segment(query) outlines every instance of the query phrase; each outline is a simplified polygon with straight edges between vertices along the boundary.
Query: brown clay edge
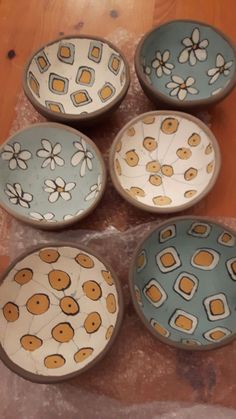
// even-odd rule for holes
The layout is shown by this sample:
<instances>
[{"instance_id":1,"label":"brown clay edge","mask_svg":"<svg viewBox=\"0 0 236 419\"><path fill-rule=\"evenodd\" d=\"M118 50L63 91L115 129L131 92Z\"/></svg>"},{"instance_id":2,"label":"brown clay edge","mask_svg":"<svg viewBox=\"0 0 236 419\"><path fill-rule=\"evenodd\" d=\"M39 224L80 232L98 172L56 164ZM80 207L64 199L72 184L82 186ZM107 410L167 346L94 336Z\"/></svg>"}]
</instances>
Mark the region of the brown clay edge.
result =
<instances>
[{"instance_id":1,"label":"brown clay edge","mask_svg":"<svg viewBox=\"0 0 236 419\"><path fill-rule=\"evenodd\" d=\"M135 263L137 257L139 253L142 249L144 243L148 238L152 234L156 231L169 225L172 223L177 223L182 220L187 220L200 221L213 224L225 229L235 236L235 231L228 227L222 223L216 221L212 218L207 218L199 216L181 216L179 217L171 218L166 221L160 223L148 233L144 237L139 243L134 253L130 264L129 277L128 281L131 294L131 298L136 312L138 316L141 320L144 325L154 337L162 343L167 344L168 346L188 351L203 351L214 350L224 346L228 344L233 341L236 337L236 332L221 342L217 343L213 343L208 345L194 346L189 346L179 343L171 341L171 339L166 338L155 332L153 328L144 315L137 302L133 286L133 275Z\"/></svg>"},{"instance_id":2,"label":"brown clay edge","mask_svg":"<svg viewBox=\"0 0 236 419\"><path fill-rule=\"evenodd\" d=\"M35 383L46 384L58 383L75 378L82 373L88 370L101 360L102 360L113 344L119 332L123 318L124 312L123 292L119 281L114 272L100 256L94 251L85 246L79 246L75 244L66 242L59 242L55 243L47 243L34 247L17 257L0 277L0 285L15 265L24 258L41 249L55 247L59 248L62 247L71 247L86 252L95 257L111 272L117 292L118 298L118 304L119 308L116 322L113 333L105 348L103 350L96 358L84 367L77 371L61 376L44 376L28 372L10 360L0 343L0 358L5 365L7 367L12 371L25 379Z\"/></svg>"},{"instance_id":3,"label":"brown clay edge","mask_svg":"<svg viewBox=\"0 0 236 419\"><path fill-rule=\"evenodd\" d=\"M45 221L38 221L34 220L29 217L20 214L16 211L7 206L3 201L0 201L0 205L4 210L15 218L33 227L38 228L44 230L57 230L62 229L76 223L80 221L89 215L97 206L100 202L105 191L107 180L107 173L104 161L100 151L96 145L91 139L81 132L71 127L56 123L52 122L43 122L29 125L25 128L16 132L12 135L1 145L0 150L0 154L6 144L16 136L21 134L23 132L38 126L43 127L54 127L59 129L68 131L74 134L75 136L84 138L87 143L94 149L96 153L96 157L99 161L101 165L102 169L102 186L100 191L97 197L91 206L80 215L74 216L70 219L56 222L52 223Z\"/></svg>"},{"instance_id":4,"label":"brown clay edge","mask_svg":"<svg viewBox=\"0 0 236 419\"><path fill-rule=\"evenodd\" d=\"M112 181L115 188L120 195L127 201L134 206L138 208L149 212L156 213L172 213L182 211L194 205L207 195L213 187L218 177L221 165L221 155L219 146L217 141L214 135L210 129L199 119L189 114L183 112L177 111L169 111L151 111L137 116L127 123L119 132L115 138L113 142L110 150L109 159L109 169ZM122 137L125 131L137 121L141 120L145 117L150 115L157 116L164 115L168 116L175 115L189 120L196 123L206 134L210 139L213 145L214 150L215 154L215 167L213 175L208 185L197 197L192 199L191 201L177 207L168 208L156 207L147 205L142 203L137 200L131 198L125 191L118 180L114 169L114 165L115 149L118 142Z\"/></svg>"},{"instance_id":5,"label":"brown clay edge","mask_svg":"<svg viewBox=\"0 0 236 419\"><path fill-rule=\"evenodd\" d=\"M170 107L175 107L179 109L187 109L199 108L215 104L219 102L229 95L235 86L236 82L236 65L234 70L234 74L229 84L219 93L206 99L200 99L191 101L189 100L182 102L174 100L155 89L148 83L144 75L142 67L140 60L141 55L141 51L144 43L151 34L157 30L171 23L190 23L204 26L209 28L215 32L220 36L229 44L232 49L234 53L235 64L236 62L236 50L234 44L231 39L218 29L211 25L204 22L192 20L184 19L176 20L169 21L161 25L155 27L145 34L139 42L135 52L134 62L135 66L135 70L140 83L144 91L147 95L152 101L165 104Z\"/></svg>"},{"instance_id":6,"label":"brown clay edge","mask_svg":"<svg viewBox=\"0 0 236 419\"><path fill-rule=\"evenodd\" d=\"M97 120L101 120L109 111L115 110L120 104L125 97L127 93L130 83L130 76L129 65L124 55L119 48L115 46L109 41L104 38L91 35L82 34L84 35L69 35L58 38L48 43L43 45L38 49L34 52L28 60L24 68L23 77L23 89L26 96L37 111L43 115L47 118L58 122L67 123L81 123L81 126L86 126L93 125ZM39 103L35 98L31 92L28 86L27 81L27 74L29 66L33 59L35 55L39 53L43 48L68 39L86 39L96 40L106 44L109 46L120 55L124 63L126 75L125 83L120 93L116 96L114 100L99 110L89 113L91 114L81 115L69 114L67 113L63 114L55 113Z\"/></svg>"}]
</instances>

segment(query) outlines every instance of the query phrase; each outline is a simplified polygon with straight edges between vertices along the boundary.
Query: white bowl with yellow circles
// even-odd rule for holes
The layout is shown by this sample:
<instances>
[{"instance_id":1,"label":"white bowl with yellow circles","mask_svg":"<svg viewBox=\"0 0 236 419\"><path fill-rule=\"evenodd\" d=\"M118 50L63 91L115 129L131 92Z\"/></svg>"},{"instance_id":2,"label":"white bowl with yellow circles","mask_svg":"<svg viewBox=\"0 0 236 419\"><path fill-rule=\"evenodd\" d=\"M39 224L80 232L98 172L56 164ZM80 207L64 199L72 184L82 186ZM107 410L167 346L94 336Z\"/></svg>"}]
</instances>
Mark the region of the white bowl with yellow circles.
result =
<instances>
[{"instance_id":1,"label":"white bowl with yellow circles","mask_svg":"<svg viewBox=\"0 0 236 419\"><path fill-rule=\"evenodd\" d=\"M35 382L46 383L58 382L71 378L92 366L103 356L113 343L120 326L123 309L123 304L120 285L114 275L101 258L88 249L71 245L51 245L38 248L19 258L12 264L4 275L0 290L0 357L9 368L25 378Z\"/></svg>"},{"instance_id":2,"label":"white bowl with yellow circles","mask_svg":"<svg viewBox=\"0 0 236 419\"><path fill-rule=\"evenodd\" d=\"M107 40L92 36L80 35L78 36L67 36L53 41L43 46L31 56L26 66L23 85L26 95L36 109L50 119L60 121L76 121L84 124L96 121L99 117L116 108L124 98L128 89L130 81L128 64L121 51Z\"/></svg>"},{"instance_id":3,"label":"white bowl with yellow circles","mask_svg":"<svg viewBox=\"0 0 236 419\"><path fill-rule=\"evenodd\" d=\"M130 203L144 210L152 212L173 212L183 210L193 205L201 199L211 190L218 176L221 161L219 147L216 139L208 127L200 120L186 113L170 111L152 111L147 113L140 115L129 122L118 134L113 143L110 154L110 170L113 183L119 193Z\"/></svg>"}]
</instances>

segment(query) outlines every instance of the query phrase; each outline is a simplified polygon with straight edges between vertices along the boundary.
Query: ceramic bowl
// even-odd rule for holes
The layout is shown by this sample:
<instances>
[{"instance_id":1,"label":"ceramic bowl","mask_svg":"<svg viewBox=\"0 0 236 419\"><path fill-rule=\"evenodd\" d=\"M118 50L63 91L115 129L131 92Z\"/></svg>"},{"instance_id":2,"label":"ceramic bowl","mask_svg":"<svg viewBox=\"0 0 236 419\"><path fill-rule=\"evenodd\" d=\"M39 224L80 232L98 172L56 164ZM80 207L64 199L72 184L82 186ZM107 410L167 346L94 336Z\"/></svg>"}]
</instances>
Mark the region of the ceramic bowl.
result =
<instances>
[{"instance_id":1,"label":"ceramic bowl","mask_svg":"<svg viewBox=\"0 0 236 419\"><path fill-rule=\"evenodd\" d=\"M126 95L130 81L128 63L120 50L108 41L101 38L82 35L78 36L70 36L55 40L41 48L33 54L26 66L24 74L24 92L37 111L53 121L75 123L82 125L90 125L97 122L109 113L117 108Z\"/></svg>"},{"instance_id":2,"label":"ceramic bowl","mask_svg":"<svg viewBox=\"0 0 236 419\"><path fill-rule=\"evenodd\" d=\"M15 260L3 276L0 288L0 358L9 368L23 377L32 381L40 383L52 383L67 380L90 368L102 358L112 345L120 327L123 313L123 299L120 285L114 274L103 260L95 253L89 249L71 244L43 245L35 249Z\"/></svg>"},{"instance_id":3,"label":"ceramic bowl","mask_svg":"<svg viewBox=\"0 0 236 419\"><path fill-rule=\"evenodd\" d=\"M52 123L42 123L32 125L16 133L5 142L0 149L0 205L8 212L19 219L40 228L54 229L67 226L84 218L97 206L105 189L106 177L105 166L99 150L90 139L78 131L60 124Z\"/></svg>"},{"instance_id":4,"label":"ceramic bowl","mask_svg":"<svg viewBox=\"0 0 236 419\"><path fill-rule=\"evenodd\" d=\"M213 221L195 217L180 217L175 219L171 219L155 228L142 242L135 253L131 266L130 275L130 285L133 302L136 309L143 322L156 337L165 343L185 349L211 349L225 344L235 338L236 328L236 317L235 306L236 290L235 286L236 276L236 234L222 224Z\"/></svg>"},{"instance_id":5,"label":"ceramic bowl","mask_svg":"<svg viewBox=\"0 0 236 419\"><path fill-rule=\"evenodd\" d=\"M153 212L164 212L168 213L183 210L193 205L205 196L213 186L217 178L220 167L220 151L215 137L204 123L191 115L180 112L169 111L153 111L138 116L129 122L118 134L113 143L110 154L110 170L113 183L117 190L127 201L141 209Z\"/></svg>"},{"instance_id":6,"label":"ceramic bowl","mask_svg":"<svg viewBox=\"0 0 236 419\"><path fill-rule=\"evenodd\" d=\"M217 29L207 24L195 21L183 20L172 21L155 28L144 36L138 45L135 56L135 65L138 78L145 93L156 103L162 103L169 107L187 109L194 107L200 107L217 103L229 94L236 84L236 56L234 44L222 33Z\"/></svg>"}]
</instances>

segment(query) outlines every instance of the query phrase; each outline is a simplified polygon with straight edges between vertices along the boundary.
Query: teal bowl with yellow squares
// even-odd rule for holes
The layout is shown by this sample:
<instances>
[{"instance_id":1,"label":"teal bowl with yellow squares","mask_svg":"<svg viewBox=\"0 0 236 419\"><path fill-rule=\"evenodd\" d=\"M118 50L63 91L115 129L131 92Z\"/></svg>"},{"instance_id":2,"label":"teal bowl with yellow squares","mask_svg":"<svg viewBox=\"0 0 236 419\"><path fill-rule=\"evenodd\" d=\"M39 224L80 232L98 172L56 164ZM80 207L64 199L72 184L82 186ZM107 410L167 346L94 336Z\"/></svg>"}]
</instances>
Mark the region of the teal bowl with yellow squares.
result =
<instances>
[{"instance_id":1,"label":"teal bowl with yellow squares","mask_svg":"<svg viewBox=\"0 0 236 419\"><path fill-rule=\"evenodd\" d=\"M226 344L235 338L236 320L236 237L234 232L224 225L214 221L203 218L187 217L179 217L160 224L140 244L134 256L130 271L130 286L133 302L136 310L141 319L154 336L163 342L184 349L199 350L212 349Z\"/></svg>"}]
</instances>

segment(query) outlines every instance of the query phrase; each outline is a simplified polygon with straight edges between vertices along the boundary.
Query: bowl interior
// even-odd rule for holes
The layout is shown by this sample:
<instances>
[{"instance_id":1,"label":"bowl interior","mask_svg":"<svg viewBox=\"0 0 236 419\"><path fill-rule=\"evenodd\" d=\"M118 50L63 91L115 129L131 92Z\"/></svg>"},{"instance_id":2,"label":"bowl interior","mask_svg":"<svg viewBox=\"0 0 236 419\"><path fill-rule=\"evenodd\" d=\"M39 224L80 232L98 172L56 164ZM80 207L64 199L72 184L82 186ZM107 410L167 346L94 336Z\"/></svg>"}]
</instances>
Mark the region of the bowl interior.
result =
<instances>
[{"instance_id":1,"label":"bowl interior","mask_svg":"<svg viewBox=\"0 0 236 419\"><path fill-rule=\"evenodd\" d=\"M19 216L41 222L47 222L51 223L64 221L76 216L85 214L91 207L95 205L101 194L104 187L104 169L100 154L93 143L77 131L68 129L56 124L38 124L17 133L6 142L1 149L0 170L0 203L8 210Z\"/></svg>"},{"instance_id":2,"label":"bowl interior","mask_svg":"<svg viewBox=\"0 0 236 419\"><path fill-rule=\"evenodd\" d=\"M122 92L126 79L126 73L125 64L120 54L106 43L97 40L82 38L70 38L56 41L51 44L46 46L34 55L27 69L26 82L29 89L34 99L37 103L53 112L74 115L92 113L101 109L112 102Z\"/></svg>"},{"instance_id":3,"label":"bowl interior","mask_svg":"<svg viewBox=\"0 0 236 419\"><path fill-rule=\"evenodd\" d=\"M156 335L168 339L169 343L187 345L199 345L204 346L222 342L236 332L235 296L236 264L236 256L235 236L223 227L212 222L200 220L182 219L167 223L154 231L143 243L135 259L131 280L131 286L136 297L136 307Z\"/></svg>"},{"instance_id":4,"label":"bowl interior","mask_svg":"<svg viewBox=\"0 0 236 419\"><path fill-rule=\"evenodd\" d=\"M216 174L217 166L215 143L204 125L198 125L197 120L184 114L165 112L155 112L140 116L130 123L118 136L114 147L113 162L115 177L119 189L133 204L137 204L144 209L156 211L160 209L171 210L178 210L190 205L205 191Z\"/></svg>"},{"instance_id":5,"label":"bowl interior","mask_svg":"<svg viewBox=\"0 0 236 419\"><path fill-rule=\"evenodd\" d=\"M229 83L234 76L235 72L235 53L232 47L227 40L211 27L195 22L179 21L175 21L164 25L151 32L142 45L139 59L142 66L142 70L148 83L157 91L163 95L177 102L192 101L208 98L221 92Z\"/></svg>"},{"instance_id":6,"label":"bowl interior","mask_svg":"<svg viewBox=\"0 0 236 419\"><path fill-rule=\"evenodd\" d=\"M0 300L1 304L0 317L1 326L0 331L0 339L3 351L12 362L27 373L49 377L59 377L79 371L92 362L104 351L116 327L119 309L118 291L110 272L100 260L88 252L73 247L65 246L55 247L43 248L30 254L19 261L11 268L0 287Z\"/></svg>"}]
</instances>

